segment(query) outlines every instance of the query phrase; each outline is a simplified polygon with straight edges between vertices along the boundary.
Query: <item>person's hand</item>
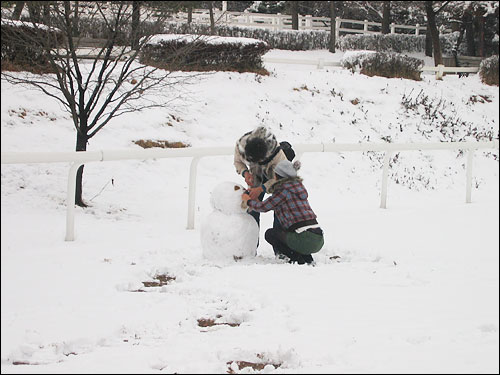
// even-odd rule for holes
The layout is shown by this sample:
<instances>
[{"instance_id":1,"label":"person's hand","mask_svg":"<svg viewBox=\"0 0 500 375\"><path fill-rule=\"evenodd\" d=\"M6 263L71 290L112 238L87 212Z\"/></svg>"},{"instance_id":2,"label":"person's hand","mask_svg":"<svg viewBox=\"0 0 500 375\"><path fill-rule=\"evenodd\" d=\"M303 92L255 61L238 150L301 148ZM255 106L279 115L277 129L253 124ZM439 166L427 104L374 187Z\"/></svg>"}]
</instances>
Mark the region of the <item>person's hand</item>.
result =
<instances>
[{"instance_id":1,"label":"person's hand","mask_svg":"<svg viewBox=\"0 0 500 375\"><path fill-rule=\"evenodd\" d=\"M254 181L254 179L253 175L249 172L245 173L245 181L246 183L249 187L253 185Z\"/></svg>"},{"instance_id":2,"label":"person's hand","mask_svg":"<svg viewBox=\"0 0 500 375\"><path fill-rule=\"evenodd\" d=\"M257 200L259 196L263 191L263 188L260 186L252 188L249 189L249 195L252 200Z\"/></svg>"},{"instance_id":3,"label":"person's hand","mask_svg":"<svg viewBox=\"0 0 500 375\"><path fill-rule=\"evenodd\" d=\"M246 202L251 199L250 195L246 193L243 193L242 196L242 200L244 203L248 203Z\"/></svg>"}]
</instances>

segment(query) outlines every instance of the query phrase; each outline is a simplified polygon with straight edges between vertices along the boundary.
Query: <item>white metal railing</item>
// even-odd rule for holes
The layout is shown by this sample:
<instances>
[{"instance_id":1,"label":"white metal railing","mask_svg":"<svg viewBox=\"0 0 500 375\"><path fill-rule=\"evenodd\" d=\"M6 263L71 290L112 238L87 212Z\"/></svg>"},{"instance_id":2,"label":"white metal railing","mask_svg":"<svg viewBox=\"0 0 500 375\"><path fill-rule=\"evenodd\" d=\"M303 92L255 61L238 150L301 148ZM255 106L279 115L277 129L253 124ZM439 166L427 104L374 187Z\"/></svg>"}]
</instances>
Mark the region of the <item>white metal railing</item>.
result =
<instances>
[{"instance_id":1,"label":"white metal railing","mask_svg":"<svg viewBox=\"0 0 500 375\"><path fill-rule=\"evenodd\" d=\"M326 66L330 66L341 67L341 61L325 60L324 58L310 59L296 59L278 58L262 56L262 61L265 63L293 64L308 65L315 65L319 70Z\"/></svg>"},{"instance_id":2,"label":"white metal railing","mask_svg":"<svg viewBox=\"0 0 500 375\"><path fill-rule=\"evenodd\" d=\"M1 164L20 164L43 163L71 162L68 180L66 230L66 241L74 241L74 220L76 177L77 171L80 166L88 162L126 160L134 159L139 160L159 158L193 157L190 168L188 204L188 216L187 229L194 229L194 224L197 166L200 159L206 156L213 156L232 155L235 147L203 147L199 148L163 149L128 150L109 150L78 152L1 152ZM499 140L494 140L489 142L455 142L398 144L394 143L338 144L334 143L324 144L297 144L293 146L299 156L306 152L353 152L380 151L385 153L383 167L380 208L386 208L387 202L388 171L392 154L397 151L426 150L468 150L466 169L466 203L471 203L472 181L472 165L474 152L479 149L499 148Z\"/></svg>"},{"instance_id":3,"label":"white metal railing","mask_svg":"<svg viewBox=\"0 0 500 375\"><path fill-rule=\"evenodd\" d=\"M420 70L423 72L429 71L430 72L435 72L436 74L436 79L440 79L443 77L443 73L476 73L479 71L479 67L447 67L441 64L437 65L439 66L425 66Z\"/></svg>"},{"instance_id":4,"label":"white metal railing","mask_svg":"<svg viewBox=\"0 0 500 375\"><path fill-rule=\"evenodd\" d=\"M324 58L308 59L292 59L282 58L268 57L264 56L262 59L264 63L298 64L305 65L315 65L319 70L326 66L330 66L341 67L342 65L340 61L326 60ZM422 72L436 72L436 78L438 79L442 78L444 73L476 73L479 71L479 67L447 67L441 64L437 66L425 66L421 68Z\"/></svg>"}]
</instances>

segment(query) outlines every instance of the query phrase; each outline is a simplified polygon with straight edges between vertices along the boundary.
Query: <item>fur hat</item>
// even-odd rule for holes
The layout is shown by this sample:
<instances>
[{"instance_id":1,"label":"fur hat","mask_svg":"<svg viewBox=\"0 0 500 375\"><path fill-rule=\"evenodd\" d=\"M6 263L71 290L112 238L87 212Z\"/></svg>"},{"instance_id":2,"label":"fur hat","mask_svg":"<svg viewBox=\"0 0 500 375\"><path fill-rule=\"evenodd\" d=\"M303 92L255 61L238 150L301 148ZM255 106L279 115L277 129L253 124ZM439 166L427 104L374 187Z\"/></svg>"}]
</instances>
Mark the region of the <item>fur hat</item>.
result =
<instances>
[{"instance_id":1,"label":"fur hat","mask_svg":"<svg viewBox=\"0 0 500 375\"><path fill-rule=\"evenodd\" d=\"M268 153L268 146L265 140L261 138L255 136L248 139L245 146L245 154L248 161L253 162L258 162L265 159L265 158Z\"/></svg>"},{"instance_id":2,"label":"fur hat","mask_svg":"<svg viewBox=\"0 0 500 375\"><path fill-rule=\"evenodd\" d=\"M288 160L281 160L276 166L274 170L275 174L279 176L284 178L297 177L297 170L300 169L301 165L299 161L295 161L294 163Z\"/></svg>"},{"instance_id":3,"label":"fur hat","mask_svg":"<svg viewBox=\"0 0 500 375\"><path fill-rule=\"evenodd\" d=\"M254 130L244 134L237 142L237 147L240 154L244 159L251 163L257 163L268 158L278 148L278 143L273 133L267 128L263 126L259 126ZM249 148L246 147L248 142L250 143Z\"/></svg>"}]
</instances>

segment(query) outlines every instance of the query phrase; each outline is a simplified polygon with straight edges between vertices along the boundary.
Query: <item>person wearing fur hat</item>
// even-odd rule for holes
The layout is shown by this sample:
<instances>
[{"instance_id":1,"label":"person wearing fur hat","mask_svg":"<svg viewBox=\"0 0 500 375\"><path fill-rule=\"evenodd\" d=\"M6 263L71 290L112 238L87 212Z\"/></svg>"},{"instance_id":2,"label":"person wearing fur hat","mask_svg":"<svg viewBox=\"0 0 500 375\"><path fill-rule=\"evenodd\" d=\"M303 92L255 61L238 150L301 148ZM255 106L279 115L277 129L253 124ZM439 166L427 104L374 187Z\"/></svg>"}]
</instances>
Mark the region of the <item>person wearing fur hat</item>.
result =
<instances>
[{"instance_id":1,"label":"person wearing fur hat","mask_svg":"<svg viewBox=\"0 0 500 375\"><path fill-rule=\"evenodd\" d=\"M265 194L275 181L274 169L279 162L287 158L276 139L275 135L269 131L266 127L261 126L251 131L246 133L237 141L234 154L234 165L238 174L244 178L249 188L249 195L254 200L262 200ZM255 219L260 226L260 213L256 211L251 211L250 213Z\"/></svg>"},{"instance_id":2,"label":"person wearing fur hat","mask_svg":"<svg viewBox=\"0 0 500 375\"><path fill-rule=\"evenodd\" d=\"M300 167L300 162L297 161L293 163L287 160L281 160L274 169L276 180L268 190L272 195L264 201L257 201L245 192L242 196L243 202L252 210L259 212L266 212L274 210L280 225L267 230L265 234L266 241L272 245L275 252L278 256L285 255L291 263L309 264L313 262L312 254L320 251L324 243L323 232L318 223L317 218L308 201L308 193L302 182L302 178L297 175L297 171Z\"/></svg>"}]
</instances>

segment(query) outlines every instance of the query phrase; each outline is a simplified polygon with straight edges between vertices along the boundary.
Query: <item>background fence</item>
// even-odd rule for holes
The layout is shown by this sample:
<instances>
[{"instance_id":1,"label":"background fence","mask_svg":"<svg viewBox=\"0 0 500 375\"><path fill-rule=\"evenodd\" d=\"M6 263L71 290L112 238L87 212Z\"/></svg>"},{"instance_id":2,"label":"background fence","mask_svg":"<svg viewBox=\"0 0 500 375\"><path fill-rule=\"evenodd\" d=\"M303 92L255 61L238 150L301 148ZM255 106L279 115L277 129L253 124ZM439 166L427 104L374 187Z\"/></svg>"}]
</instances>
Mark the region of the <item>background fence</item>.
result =
<instances>
[{"instance_id":1,"label":"background fence","mask_svg":"<svg viewBox=\"0 0 500 375\"><path fill-rule=\"evenodd\" d=\"M292 15L239 12L221 11L214 8L214 19L217 24L232 26L246 26L263 28L273 30L292 30ZM363 20L343 19L337 16L335 19L336 37L338 38L340 34L350 33L373 34L381 33L382 23ZM331 18L327 17L315 17L311 15L299 15L298 20L298 30L321 30L330 31ZM418 35L425 33L426 27L418 24L414 25L401 25L390 23L390 34L403 33ZM192 15L192 22L203 24L210 24L210 18L209 11L204 9L194 9ZM173 21L187 23L187 13L179 12L172 17Z\"/></svg>"},{"instance_id":2,"label":"background fence","mask_svg":"<svg viewBox=\"0 0 500 375\"><path fill-rule=\"evenodd\" d=\"M1 164L22 164L68 162L72 163L70 169L68 179L66 227L66 241L74 241L74 218L75 204L76 174L79 167L87 162L126 160L136 159L140 160L156 158L193 157L190 168L188 203L188 214L187 229L194 229L194 220L196 189L197 166L200 159L209 156L232 155L235 147L205 147L203 148L162 149L126 150L108 150L80 152L1 152ZM294 145L294 149L297 153L299 158L304 152L355 152L380 151L385 153L383 165L380 208L387 208L387 199L388 174L392 153L399 151L422 150L468 150L466 169L466 203L471 203L472 183L472 167L474 152L479 149L499 148L499 140L494 140L489 142L457 142L398 144L393 143L337 144L300 144Z\"/></svg>"}]
</instances>

